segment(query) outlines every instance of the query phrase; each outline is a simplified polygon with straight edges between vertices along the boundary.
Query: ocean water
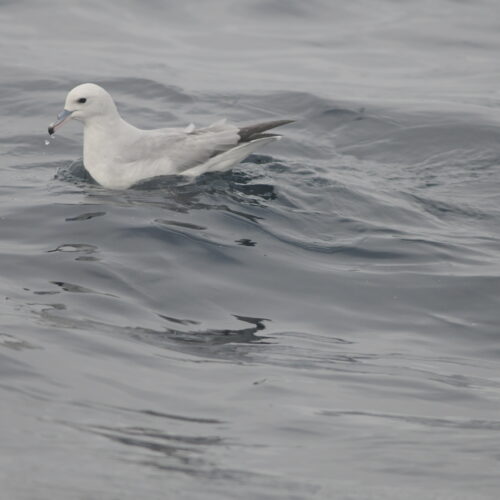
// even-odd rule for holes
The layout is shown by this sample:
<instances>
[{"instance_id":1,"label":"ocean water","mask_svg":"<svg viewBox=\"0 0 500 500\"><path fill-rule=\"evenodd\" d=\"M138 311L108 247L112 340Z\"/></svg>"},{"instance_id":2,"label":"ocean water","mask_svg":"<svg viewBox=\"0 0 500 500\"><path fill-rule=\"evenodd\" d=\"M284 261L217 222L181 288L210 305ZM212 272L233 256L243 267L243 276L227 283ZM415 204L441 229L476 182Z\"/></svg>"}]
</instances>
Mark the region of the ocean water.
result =
<instances>
[{"instance_id":1,"label":"ocean water","mask_svg":"<svg viewBox=\"0 0 500 500\"><path fill-rule=\"evenodd\" d=\"M0 407L0 497L17 500L324 499L348 500L497 499L500 488L500 4L494 0L461 1L315 0L308 2L268 0L148 1L0 1ZM92 183L81 161L82 130L78 123L67 124L50 140L45 129L62 108L67 90L85 81L99 83L112 93L124 118L140 127L205 125L224 117L241 124L290 117L297 122L281 129L285 139L252 156L230 173L207 175L189 183L183 178L164 178L123 191L110 191Z\"/></svg>"}]
</instances>

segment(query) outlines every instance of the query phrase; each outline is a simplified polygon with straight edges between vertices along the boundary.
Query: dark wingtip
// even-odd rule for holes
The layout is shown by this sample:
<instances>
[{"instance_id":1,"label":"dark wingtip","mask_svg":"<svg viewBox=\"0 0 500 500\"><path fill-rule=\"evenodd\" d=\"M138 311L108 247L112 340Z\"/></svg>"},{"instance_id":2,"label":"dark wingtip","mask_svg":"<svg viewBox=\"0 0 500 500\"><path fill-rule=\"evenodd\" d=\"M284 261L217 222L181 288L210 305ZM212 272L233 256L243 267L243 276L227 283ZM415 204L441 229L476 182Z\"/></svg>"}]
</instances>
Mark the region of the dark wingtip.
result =
<instances>
[{"instance_id":1,"label":"dark wingtip","mask_svg":"<svg viewBox=\"0 0 500 500\"><path fill-rule=\"evenodd\" d=\"M292 119L285 119L287 120L282 120L280 124L277 126L280 126L296 122L296 120Z\"/></svg>"},{"instance_id":2,"label":"dark wingtip","mask_svg":"<svg viewBox=\"0 0 500 500\"><path fill-rule=\"evenodd\" d=\"M260 135L262 132L294 122L295 120L286 119L288 120L279 120L261 123L240 128L238 132L240 138L240 142L246 142L255 138L255 136Z\"/></svg>"},{"instance_id":3,"label":"dark wingtip","mask_svg":"<svg viewBox=\"0 0 500 500\"><path fill-rule=\"evenodd\" d=\"M48 128L48 133L51 137L55 132L55 131L54 127L50 126Z\"/></svg>"}]
</instances>

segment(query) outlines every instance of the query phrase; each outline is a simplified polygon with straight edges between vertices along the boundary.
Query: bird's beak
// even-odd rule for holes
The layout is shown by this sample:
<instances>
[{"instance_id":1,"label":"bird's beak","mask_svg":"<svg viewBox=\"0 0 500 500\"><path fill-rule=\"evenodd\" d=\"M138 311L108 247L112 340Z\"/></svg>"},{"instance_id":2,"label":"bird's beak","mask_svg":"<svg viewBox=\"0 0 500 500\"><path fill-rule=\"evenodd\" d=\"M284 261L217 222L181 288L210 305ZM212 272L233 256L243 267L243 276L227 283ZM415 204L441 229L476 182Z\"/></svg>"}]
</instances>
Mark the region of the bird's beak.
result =
<instances>
[{"instance_id":1,"label":"bird's beak","mask_svg":"<svg viewBox=\"0 0 500 500\"><path fill-rule=\"evenodd\" d=\"M62 112L57 115L57 120L49 125L48 130L49 135L53 135L54 134L56 129L64 123L70 116L73 112L74 111L69 111L65 109Z\"/></svg>"}]
</instances>

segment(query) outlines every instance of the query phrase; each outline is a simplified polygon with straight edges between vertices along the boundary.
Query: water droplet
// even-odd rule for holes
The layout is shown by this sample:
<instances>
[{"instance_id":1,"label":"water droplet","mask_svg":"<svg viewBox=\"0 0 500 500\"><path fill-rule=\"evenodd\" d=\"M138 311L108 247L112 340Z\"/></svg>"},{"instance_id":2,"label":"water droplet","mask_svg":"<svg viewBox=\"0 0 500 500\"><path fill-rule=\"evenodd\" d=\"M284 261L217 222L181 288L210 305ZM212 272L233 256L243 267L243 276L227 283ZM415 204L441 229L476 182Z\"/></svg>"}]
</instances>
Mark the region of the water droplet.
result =
<instances>
[{"instance_id":1,"label":"water droplet","mask_svg":"<svg viewBox=\"0 0 500 500\"><path fill-rule=\"evenodd\" d=\"M44 141L46 146L48 146L50 143L51 142L47 139Z\"/></svg>"}]
</instances>

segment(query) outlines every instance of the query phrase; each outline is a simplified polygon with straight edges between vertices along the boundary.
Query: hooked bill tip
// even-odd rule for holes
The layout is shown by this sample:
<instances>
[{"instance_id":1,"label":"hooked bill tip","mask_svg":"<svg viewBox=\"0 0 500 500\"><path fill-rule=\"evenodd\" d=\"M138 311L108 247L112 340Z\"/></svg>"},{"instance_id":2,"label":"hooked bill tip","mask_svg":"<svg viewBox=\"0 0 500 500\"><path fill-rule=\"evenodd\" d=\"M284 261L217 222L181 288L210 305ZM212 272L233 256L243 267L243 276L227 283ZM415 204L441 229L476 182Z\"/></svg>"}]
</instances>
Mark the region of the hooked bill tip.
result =
<instances>
[{"instance_id":1,"label":"hooked bill tip","mask_svg":"<svg viewBox=\"0 0 500 500\"><path fill-rule=\"evenodd\" d=\"M48 129L48 133L51 137L55 132L55 128L53 126L49 126Z\"/></svg>"}]
</instances>

